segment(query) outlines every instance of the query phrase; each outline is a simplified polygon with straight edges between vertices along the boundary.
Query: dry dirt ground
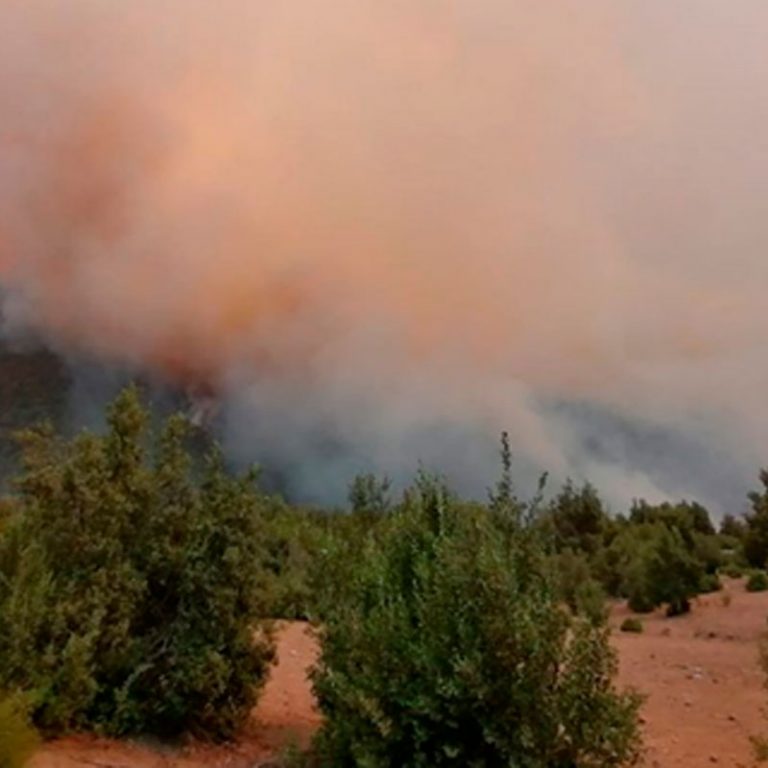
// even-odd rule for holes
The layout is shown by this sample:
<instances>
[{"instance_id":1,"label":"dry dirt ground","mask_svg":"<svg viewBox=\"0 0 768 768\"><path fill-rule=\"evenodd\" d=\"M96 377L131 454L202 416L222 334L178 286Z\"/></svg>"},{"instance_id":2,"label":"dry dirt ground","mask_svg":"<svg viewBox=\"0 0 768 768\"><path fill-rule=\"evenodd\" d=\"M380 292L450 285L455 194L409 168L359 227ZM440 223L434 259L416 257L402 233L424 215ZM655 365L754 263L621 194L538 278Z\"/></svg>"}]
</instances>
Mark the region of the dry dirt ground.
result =
<instances>
[{"instance_id":1,"label":"dry dirt ground","mask_svg":"<svg viewBox=\"0 0 768 768\"><path fill-rule=\"evenodd\" d=\"M660 614L644 618L645 632L641 635L613 634L620 658L620 684L633 686L648 696L643 712L647 751L646 768L698 768L719 766L751 768L754 764L749 735L762 732L768 734L768 720L761 714L768 700L757 661L757 641L768 628L768 593L747 594L741 582L730 582L724 592L699 599L690 616L668 620ZM30 768L253 768L266 763L289 742L305 743L318 723L305 671L315 658L316 646L304 626L297 624L283 625L279 637L279 662L245 733L234 746L222 747L189 746L172 748L144 743L120 743L83 738L67 739L47 744L37 753ZM615 607L611 622L616 626L629 614L624 607Z\"/></svg>"}]
</instances>

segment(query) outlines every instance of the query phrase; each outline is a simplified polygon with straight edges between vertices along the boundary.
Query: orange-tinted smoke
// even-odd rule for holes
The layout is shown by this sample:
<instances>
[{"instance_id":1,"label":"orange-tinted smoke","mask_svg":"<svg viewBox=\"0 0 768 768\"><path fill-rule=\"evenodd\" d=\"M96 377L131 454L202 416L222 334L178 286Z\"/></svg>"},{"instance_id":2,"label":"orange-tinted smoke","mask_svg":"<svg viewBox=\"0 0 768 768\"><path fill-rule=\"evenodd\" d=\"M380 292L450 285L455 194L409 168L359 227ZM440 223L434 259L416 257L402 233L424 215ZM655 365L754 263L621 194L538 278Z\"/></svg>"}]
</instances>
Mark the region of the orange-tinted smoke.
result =
<instances>
[{"instance_id":1,"label":"orange-tinted smoke","mask_svg":"<svg viewBox=\"0 0 768 768\"><path fill-rule=\"evenodd\" d=\"M5 194L3 260L9 279L25 293L30 322L73 345L178 373L215 377L236 361L301 367L303 359L366 325L391 332L401 365L450 352L493 364L502 344L514 343L540 302L555 302L571 321L582 323L567 294L599 277L611 243L592 212L575 198L567 172L568 131L610 126L626 114L620 99L620 61L611 49L602 13L580 11L566 24L529 1L512 14L499 6L478 14L467 4L394 5L294 2L254 11L251 3L136 3L130 10L84 2L65 12L55 2L12 3L4 13L30 45L17 76L38 87L43 127L10 98L24 95L24 83L4 100L4 113L22 109L15 143L4 151L22 154L26 185ZM586 103L564 83L555 81L560 46L572 45L581 74L597 79ZM555 250L569 243L570 265ZM498 21L516 22L521 28L496 29ZM38 61L35 44L50 46ZM98 40L99 58L86 46Z\"/></svg>"},{"instance_id":2,"label":"orange-tinted smoke","mask_svg":"<svg viewBox=\"0 0 768 768\"><path fill-rule=\"evenodd\" d=\"M706 408L723 414L735 402L753 402L766 370L758 361L752 379L743 377L766 331L762 303L764 220L759 211L759 164L741 148L759 146L755 93L760 92L762 43L751 31L767 20L763 5L745 0L741 19L725 18L713 4L596 0L482 0L354 0L133 0L129 2L6 0L0 8L0 45L5 62L0 84L0 273L12 300L7 323L36 329L65 347L162 371L172 377L216 387L244 374L268 373L291 387L324 387L325 395L373 390L406 398L411 377L434 375L434 417L478 412L484 422L506 423L506 388L538 398L576 399L665 421L689 412L692 389ZM684 55L675 32L690 42ZM446 379L455 395L442 397Z\"/></svg>"}]
</instances>

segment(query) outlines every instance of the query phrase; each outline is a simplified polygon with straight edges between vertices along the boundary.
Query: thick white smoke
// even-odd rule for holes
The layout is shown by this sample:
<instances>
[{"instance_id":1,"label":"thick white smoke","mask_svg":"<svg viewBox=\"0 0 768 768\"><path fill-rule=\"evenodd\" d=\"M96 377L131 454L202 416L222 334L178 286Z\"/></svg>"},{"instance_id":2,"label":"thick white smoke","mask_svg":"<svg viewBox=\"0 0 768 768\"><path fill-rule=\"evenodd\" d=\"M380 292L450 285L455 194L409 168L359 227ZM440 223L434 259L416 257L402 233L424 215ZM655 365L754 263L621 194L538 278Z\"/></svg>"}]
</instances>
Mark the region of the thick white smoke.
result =
<instances>
[{"instance_id":1,"label":"thick white smoke","mask_svg":"<svg viewBox=\"0 0 768 768\"><path fill-rule=\"evenodd\" d=\"M354 471L370 468L401 475L420 458L451 473L464 488L477 491L490 481L495 436L508 428L524 466L593 478L616 504L633 496L696 495L722 502L768 455L768 418L761 404L768 374L765 310L768 175L766 5L760 0L725 6L715 0L569 0L555 4L534 0L401 0L159 1L6 0L0 8L0 111L0 278L10 296L6 309L9 333L32 329L65 350L151 370L178 381L216 391L224 403L225 443L234 456L275 462L291 473L301 494L332 499Z\"/></svg>"}]
</instances>

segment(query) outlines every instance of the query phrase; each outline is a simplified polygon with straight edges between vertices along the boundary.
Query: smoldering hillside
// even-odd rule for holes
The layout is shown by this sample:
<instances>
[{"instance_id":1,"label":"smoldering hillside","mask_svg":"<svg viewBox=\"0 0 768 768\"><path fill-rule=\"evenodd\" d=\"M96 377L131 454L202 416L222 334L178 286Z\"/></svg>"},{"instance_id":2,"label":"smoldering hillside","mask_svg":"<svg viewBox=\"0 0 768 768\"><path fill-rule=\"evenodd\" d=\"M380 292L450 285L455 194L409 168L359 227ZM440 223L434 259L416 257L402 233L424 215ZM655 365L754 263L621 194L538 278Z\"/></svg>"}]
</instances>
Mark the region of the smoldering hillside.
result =
<instances>
[{"instance_id":1,"label":"smoldering hillside","mask_svg":"<svg viewBox=\"0 0 768 768\"><path fill-rule=\"evenodd\" d=\"M6 339L35 339L73 362L88 358L105 371L148 372L175 387L215 393L222 405L217 428L233 460L258 460L286 470L298 495L319 500L336 499L351 475L363 468L402 476L420 459L451 474L464 490L481 492L490 480L497 433L509 428L523 469L591 477L617 505L634 496L696 495L706 502L733 506L767 453L768 417L761 405L768 372L764 302L768 152L765 33L768 10L757 0L726 9L714 0L566 1L555 6L534 0L429 2L185 0L121 3L7 0L0 9L0 111L0 262Z\"/></svg>"}]
</instances>

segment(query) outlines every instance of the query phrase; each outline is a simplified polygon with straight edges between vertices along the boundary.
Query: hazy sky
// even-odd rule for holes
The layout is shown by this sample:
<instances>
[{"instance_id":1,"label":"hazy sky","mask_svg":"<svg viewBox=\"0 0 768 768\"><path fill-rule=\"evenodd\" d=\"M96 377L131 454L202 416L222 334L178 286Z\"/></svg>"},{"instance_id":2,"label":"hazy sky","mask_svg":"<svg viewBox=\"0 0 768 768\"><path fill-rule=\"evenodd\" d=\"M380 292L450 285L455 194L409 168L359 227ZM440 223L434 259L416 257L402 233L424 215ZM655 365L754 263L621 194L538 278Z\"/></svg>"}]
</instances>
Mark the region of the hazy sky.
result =
<instances>
[{"instance_id":1,"label":"hazy sky","mask_svg":"<svg viewBox=\"0 0 768 768\"><path fill-rule=\"evenodd\" d=\"M297 492L314 499L336 498L354 470L370 468L400 476L421 460L447 470L463 489L480 492L491 480L496 435L508 428L523 470L593 478L617 508L632 497L696 496L711 504L737 508L759 466L768 462L766 291L768 280L768 5L762 0L560 0L410 0L207 0L70 0L5 0L0 12L0 279L9 293L6 333L35 333L60 349L214 388L222 399L224 444L236 459L266 459L292 471Z\"/></svg>"}]
</instances>

